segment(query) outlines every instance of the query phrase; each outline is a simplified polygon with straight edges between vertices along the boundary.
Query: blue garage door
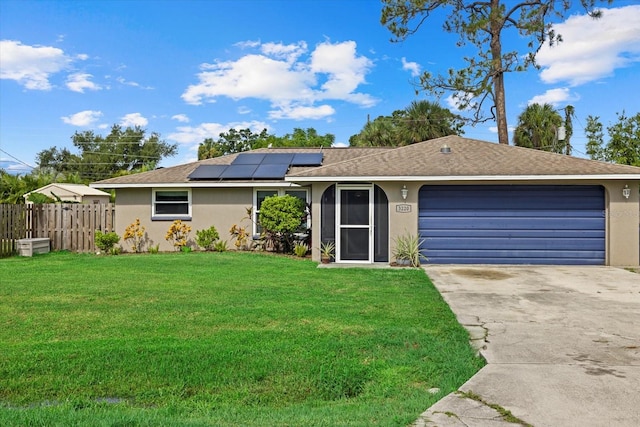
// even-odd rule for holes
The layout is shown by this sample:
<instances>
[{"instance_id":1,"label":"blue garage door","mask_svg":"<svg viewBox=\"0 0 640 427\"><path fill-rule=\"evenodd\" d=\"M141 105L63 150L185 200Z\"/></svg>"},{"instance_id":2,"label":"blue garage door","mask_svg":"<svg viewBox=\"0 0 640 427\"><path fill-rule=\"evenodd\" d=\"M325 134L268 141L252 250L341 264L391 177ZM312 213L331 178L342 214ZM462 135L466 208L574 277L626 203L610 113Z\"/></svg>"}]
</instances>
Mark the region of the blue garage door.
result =
<instances>
[{"instance_id":1,"label":"blue garage door","mask_svg":"<svg viewBox=\"0 0 640 427\"><path fill-rule=\"evenodd\" d=\"M604 189L599 186L523 186L509 185L475 186L422 186L419 197L419 232L425 240L421 248L431 263L490 264L515 264L602 265L605 261L605 242Z\"/></svg>"}]
</instances>

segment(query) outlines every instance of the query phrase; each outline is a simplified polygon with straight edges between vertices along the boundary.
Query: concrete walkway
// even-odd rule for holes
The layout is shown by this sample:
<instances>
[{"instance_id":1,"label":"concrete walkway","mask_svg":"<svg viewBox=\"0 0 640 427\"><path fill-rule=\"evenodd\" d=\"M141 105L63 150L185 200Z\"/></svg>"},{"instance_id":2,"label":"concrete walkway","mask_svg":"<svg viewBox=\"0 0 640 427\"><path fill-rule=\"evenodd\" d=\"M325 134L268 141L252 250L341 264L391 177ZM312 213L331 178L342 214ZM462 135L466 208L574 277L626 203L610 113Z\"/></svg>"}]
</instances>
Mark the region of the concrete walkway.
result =
<instances>
[{"instance_id":1,"label":"concrete walkway","mask_svg":"<svg viewBox=\"0 0 640 427\"><path fill-rule=\"evenodd\" d=\"M425 270L462 324L467 327L488 364L459 389L470 397L457 394L447 396L423 413L415 426L499 426L532 425L536 427L553 426L640 426L640 274L610 267L456 266L426 266ZM500 412L510 411L512 422L506 422Z\"/></svg>"}]
</instances>

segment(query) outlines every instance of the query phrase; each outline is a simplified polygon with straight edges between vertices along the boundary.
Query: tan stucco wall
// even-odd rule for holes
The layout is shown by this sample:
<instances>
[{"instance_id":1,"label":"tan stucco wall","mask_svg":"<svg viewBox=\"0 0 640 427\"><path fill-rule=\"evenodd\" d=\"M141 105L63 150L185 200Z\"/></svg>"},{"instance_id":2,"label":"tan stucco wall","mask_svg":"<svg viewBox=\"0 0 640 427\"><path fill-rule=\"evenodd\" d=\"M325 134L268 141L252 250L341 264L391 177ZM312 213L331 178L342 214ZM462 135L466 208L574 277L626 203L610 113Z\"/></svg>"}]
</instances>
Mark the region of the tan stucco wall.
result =
<instances>
[{"instance_id":1,"label":"tan stucco wall","mask_svg":"<svg viewBox=\"0 0 640 427\"><path fill-rule=\"evenodd\" d=\"M639 239L640 209L638 182L628 181L538 181L532 180L525 183L521 181L477 181L464 183L456 182L434 182L433 185L462 185L503 184L526 185L602 185L605 190L605 210L603 214L606 218L606 264L613 266L638 266L640 262L640 243ZM385 192L389 201L389 251L390 261L393 261L394 239L406 233L417 234L418 220L418 199L420 187L429 183L419 182L376 182ZM312 233L313 242L320 241L320 230L319 223L321 199L322 193L330 185L322 183L313 184L312 203L313 222ZM622 195L622 190L626 183L631 189L631 195L629 199L625 199ZM319 261L320 257L319 251L315 243L312 254L314 260ZM401 191L404 184L408 190L407 200L402 200ZM395 209L399 205L410 205L410 212L403 208L401 213Z\"/></svg>"},{"instance_id":2,"label":"tan stucco wall","mask_svg":"<svg viewBox=\"0 0 640 427\"><path fill-rule=\"evenodd\" d=\"M607 222L607 264L613 266L638 266L640 262L639 248L640 244L639 227L640 219L639 208L640 204L638 182L609 182L605 184L607 210L606 214ZM626 183L631 188L631 196L626 200L621 193Z\"/></svg>"},{"instance_id":3,"label":"tan stucco wall","mask_svg":"<svg viewBox=\"0 0 640 427\"><path fill-rule=\"evenodd\" d=\"M196 230L207 229L214 224L222 240L227 240L229 248L234 247L229 234L229 230L234 223L246 227L250 234L253 226L249 220L243 220L246 216L246 208L252 207L253 199L253 190L249 188L196 189L192 189L192 219L184 222L192 228L190 235L190 246L195 247ZM164 239L172 220L151 220L151 213L152 189L118 189L116 193L116 232L122 237L127 226L139 218L148 235L148 242L146 249L150 245L160 244L160 251L173 251L173 246ZM124 250L129 250L127 243L121 240L121 244Z\"/></svg>"},{"instance_id":4,"label":"tan stucco wall","mask_svg":"<svg viewBox=\"0 0 640 427\"><path fill-rule=\"evenodd\" d=\"M640 206L638 182L610 181L603 182L577 181L527 181L526 184L554 185L602 185L605 189L605 210L603 214L606 218L606 264L613 266L636 266L640 264L640 243L639 238ZM232 224L244 225L251 232L251 221L242 219L246 217L246 208L251 207L253 203L253 188L223 188L221 189L192 189L192 221L185 221L192 227L191 238L195 248L195 231L215 226L223 240L228 240L229 248L233 246L229 233ZM118 189L116 197L116 232L122 236L126 227L138 218L146 229L150 245L160 244L161 251L174 249L164 238L171 221L151 221L152 189ZM418 201L419 191L425 182L376 182L386 193L389 203L389 261L393 261L394 238L407 233L416 234L418 223ZM316 183L311 186L312 226L312 256L314 260L319 261L321 198L324 191L330 184ZM524 184L520 182L486 182L476 181L468 184L478 185L485 184ZM631 188L631 196L626 200L622 195L622 190L625 184ZM408 190L407 200L402 200L401 191L404 184ZM458 182L438 182L433 185L462 185ZM398 205L408 205L409 209L396 210ZM127 249L126 243L121 241L123 248Z\"/></svg>"}]
</instances>

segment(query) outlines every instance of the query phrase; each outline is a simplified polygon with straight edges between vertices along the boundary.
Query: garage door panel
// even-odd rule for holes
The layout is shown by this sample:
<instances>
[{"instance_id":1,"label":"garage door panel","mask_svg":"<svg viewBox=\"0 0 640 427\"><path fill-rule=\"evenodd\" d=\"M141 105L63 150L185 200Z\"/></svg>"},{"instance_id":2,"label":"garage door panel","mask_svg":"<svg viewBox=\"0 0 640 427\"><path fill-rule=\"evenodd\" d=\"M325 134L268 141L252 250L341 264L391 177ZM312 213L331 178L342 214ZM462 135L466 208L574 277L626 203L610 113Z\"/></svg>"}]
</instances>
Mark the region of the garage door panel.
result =
<instances>
[{"instance_id":1,"label":"garage door panel","mask_svg":"<svg viewBox=\"0 0 640 427\"><path fill-rule=\"evenodd\" d=\"M547 237L550 235L554 238L568 238L572 239L585 238L597 238L603 240L606 233L602 230L516 230L508 230L502 229L498 230L474 229L457 230L445 229L433 229L429 231L430 239L441 237L449 238L454 237L464 238L467 237L485 237L489 238L496 237L524 238L531 237ZM427 247L430 245L427 242Z\"/></svg>"},{"instance_id":2,"label":"garage door panel","mask_svg":"<svg viewBox=\"0 0 640 427\"><path fill-rule=\"evenodd\" d=\"M441 257L429 259L429 263L440 264L497 264L493 258L473 257L462 258L456 254L450 257ZM596 253L591 256L581 253L580 256L572 258L568 257L564 258L557 258L560 260L555 264L562 265L599 265L602 254ZM533 256L526 256L518 257L512 256L502 258L499 264L514 265L522 264L541 265L549 265L550 263L547 256L540 258Z\"/></svg>"},{"instance_id":3,"label":"garage door panel","mask_svg":"<svg viewBox=\"0 0 640 427\"><path fill-rule=\"evenodd\" d=\"M560 229L573 230L603 230L604 218L584 218L580 217L563 219L561 220L550 218L541 219L539 218L515 218L503 217L497 218L489 217L485 217L481 220L478 218L436 218L426 221L420 220L419 223L422 224L424 229L437 229L464 230L483 229L494 230L501 229L524 230L556 230Z\"/></svg>"},{"instance_id":4,"label":"garage door panel","mask_svg":"<svg viewBox=\"0 0 640 427\"><path fill-rule=\"evenodd\" d=\"M447 217L451 218L458 217L476 218L481 217L531 217L534 211L536 217L562 218L571 217L586 217L605 218L605 211L594 213L594 210L579 210L573 209L569 211L566 209L562 210L556 209L549 209L509 210L509 211L494 209L479 209L472 212L466 211L448 209L426 210L421 216L426 218L435 217Z\"/></svg>"},{"instance_id":5,"label":"garage door panel","mask_svg":"<svg viewBox=\"0 0 640 427\"><path fill-rule=\"evenodd\" d=\"M498 253L502 250L517 250L524 247L530 250L562 251L565 250L584 250L587 248L598 250L604 250L601 238L584 238L576 239L566 238L560 239L538 238L524 238L520 237L516 238L480 237L473 238L467 237L456 238L446 237L441 238L429 238L426 242L426 247L435 250L469 248L480 250L492 251Z\"/></svg>"},{"instance_id":6,"label":"garage door panel","mask_svg":"<svg viewBox=\"0 0 640 427\"><path fill-rule=\"evenodd\" d=\"M574 264L605 264L605 234L604 191L600 186L518 186L507 185L477 186L461 185L457 186L424 186L419 193L419 230L424 242L421 249L432 263Z\"/></svg>"},{"instance_id":7,"label":"garage door panel","mask_svg":"<svg viewBox=\"0 0 640 427\"><path fill-rule=\"evenodd\" d=\"M430 204L436 205L438 209L444 209L457 210L464 209L470 205L477 205L478 209L506 210L533 209L538 210L545 208L563 210L567 209L576 210L585 209L590 210L602 205L602 199L597 196L578 190L574 192L560 190L555 194L549 195L547 190L531 189L522 193L510 186L506 186L503 190L453 191L448 186L441 195L436 195L428 200L420 197L420 205L426 207ZM503 197L506 191L510 193L508 198ZM544 199L544 204L540 205L540 199Z\"/></svg>"}]
</instances>

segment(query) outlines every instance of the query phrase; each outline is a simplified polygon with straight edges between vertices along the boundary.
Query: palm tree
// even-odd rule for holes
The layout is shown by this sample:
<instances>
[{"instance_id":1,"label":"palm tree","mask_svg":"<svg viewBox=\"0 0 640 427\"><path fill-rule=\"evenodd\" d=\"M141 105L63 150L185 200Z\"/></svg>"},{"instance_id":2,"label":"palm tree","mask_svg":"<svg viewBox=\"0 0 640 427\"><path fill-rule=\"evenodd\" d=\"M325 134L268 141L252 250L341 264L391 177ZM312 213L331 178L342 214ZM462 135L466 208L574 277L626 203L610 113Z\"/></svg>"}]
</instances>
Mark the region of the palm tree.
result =
<instances>
[{"instance_id":1,"label":"palm tree","mask_svg":"<svg viewBox=\"0 0 640 427\"><path fill-rule=\"evenodd\" d=\"M397 146L398 142L397 137L398 133L394 121L389 117L381 116L367 123L359 134L353 135L350 139L350 146L369 147L378 147L376 146L388 147Z\"/></svg>"},{"instance_id":2,"label":"palm tree","mask_svg":"<svg viewBox=\"0 0 640 427\"><path fill-rule=\"evenodd\" d=\"M399 126L402 131L403 137L406 143L400 145L405 145L454 134L459 135L463 133L462 128L462 121L449 110L433 102L423 100L421 101L413 101L410 106L405 109Z\"/></svg>"},{"instance_id":3,"label":"palm tree","mask_svg":"<svg viewBox=\"0 0 640 427\"><path fill-rule=\"evenodd\" d=\"M518 118L518 124L514 133L514 144L518 146L559 153L565 153L565 141L559 141L557 135L558 129L563 125L563 120L560 114L555 110L551 104L546 103L544 104L531 104L524 110Z\"/></svg>"}]
</instances>

